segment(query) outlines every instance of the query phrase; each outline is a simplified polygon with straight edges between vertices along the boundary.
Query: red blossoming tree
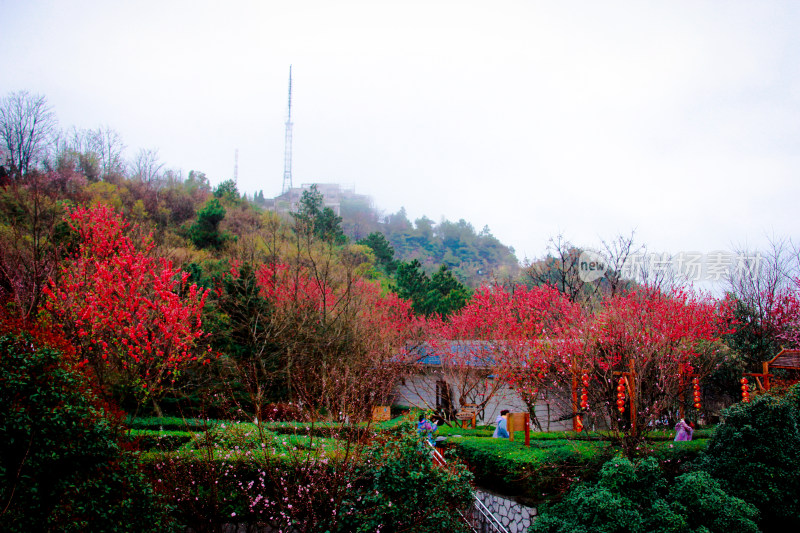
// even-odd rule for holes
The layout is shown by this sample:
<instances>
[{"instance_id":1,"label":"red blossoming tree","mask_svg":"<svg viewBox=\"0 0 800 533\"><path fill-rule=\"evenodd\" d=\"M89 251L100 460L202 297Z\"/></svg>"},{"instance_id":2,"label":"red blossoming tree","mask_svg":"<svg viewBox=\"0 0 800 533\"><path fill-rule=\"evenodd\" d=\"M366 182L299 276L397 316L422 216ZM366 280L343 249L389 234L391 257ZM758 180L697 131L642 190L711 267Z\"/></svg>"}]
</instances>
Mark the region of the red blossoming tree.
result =
<instances>
[{"instance_id":1,"label":"red blossoming tree","mask_svg":"<svg viewBox=\"0 0 800 533\"><path fill-rule=\"evenodd\" d=\"M795 278L789 287L780 291L775 298L775 303L770 310L770 320L775 326L777 339L783 347L789 349L796 349L800 348L800 278Z\"/></svg>"},{"instance_id":2,"label":"red blossoming tree","mask_svg":"<svg viewBox=\"0 0 800 533\"><path fill-rule=\"evenodd\" d=\"M409 303L392 293L382 294L379 284L365 280L351 272L344 271L335 276L321 276L312 269L284 264L263 266L256 274L263 296L272 304L271 331L276 335L270 340L280 351L282 362L279 367L285 374L291 396L316 416L358 419L370 417L372 407L386 401L402 369L396 357L418 328Z\"/></svg>"},{"instance_id":3,"label":"red blossoming tree","mask_svg":"<svg viewBox=\"0 0 800 533\"><path fill-rule=\"evenodd\" d=\"M632 454L641 437L664 415L677 413L680 407L687 404L694 377L700 381L711 372L719 360L723 349L720 339L728 330L727 311L716 302L684 291L664 293L651 288L606 299L584 331L591 369L587 368L590 378L590 410L595 414L605 414L607 423L616 430L627 446L626 450Z\"/></svg>"},{"instance_id":4,"label":"red blossoming tree","mask_svg":"<svg viewBox=\"0 0 800 533\"><path fill-rule=\"evenodd\" d=\"M434 356L418 358L417 365L437 375L437 394L421 389L434 386L430 379L415 382L417 397L430 400L436 396L438 405L425 405L431 408L442 408L442 389L446 389L453 410L474 404L481 411L499 392L512 387L527 406L534 424L540 426L535 410L537 402L543 397L547 398L552 386L558 382L555 373L564 369L562 363L574 346L568 333L580 319L581 308L566 296L551 287L542 286L529 289L523 286L515 286L511 292L500 286L486 286L477 290L468 304L447 320L430 320L431 341L426 348Z\"/></svg>"},{"instance_id":5,"label":"red blossoming tree","mask_svg":"<svg viewBox=\"0 0 800 533\"><path fill-rule=\"evenodd\" d=\"M90 208L78 208L69 213L69 223L79 237L78 249L47 288L47 307L77 348L81 357L91 365L103 386L110 387L124 398L132 394L139 404L148 399L156 400L177 376L183 364L204 357L203 332L201 319L206 293L193 285L187 286L187 274L176 268L167 259L152 256L153 244L148 237L136 238L121 216L108 206L97 205Z\"/></svg>"}]
</instances>

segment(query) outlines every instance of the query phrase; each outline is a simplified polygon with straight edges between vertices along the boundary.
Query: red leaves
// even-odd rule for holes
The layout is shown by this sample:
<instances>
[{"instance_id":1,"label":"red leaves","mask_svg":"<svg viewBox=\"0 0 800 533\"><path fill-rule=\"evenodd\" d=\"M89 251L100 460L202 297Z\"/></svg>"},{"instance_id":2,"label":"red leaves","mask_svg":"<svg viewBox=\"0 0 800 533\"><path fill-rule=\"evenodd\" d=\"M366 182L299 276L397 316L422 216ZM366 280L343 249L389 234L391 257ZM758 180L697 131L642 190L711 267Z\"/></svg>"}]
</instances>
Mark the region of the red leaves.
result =
<instances>
[{"instance_id":1,"label":"red leaves","mask_svg":"<svg viewBox=\"0 0 800 533\"><path fill-rule=\"evenodd\" d=\"M159 384L161 377L191 358L203 333L200 327L206 292L194 286L186 287L187 274L173 267L169 260L152 256L153 244L148 236L136 242L131 236L131 229L112 208L98 204L90 209L80 208L70 213L70 224L81 238L78 252L63 269L58 283L52 282L47 291L49 298L47 306L96 367L101 359L116 371L134 370L134 377L153 388Z\"/></svg>"},{"instance_id":2,"label":"red leaves","mask_svg":"<svg viewBox=\"0 0 800 533\"><path fill-rule=\"evenodd\" d=\"M579 306L557 291L545 286L529 289L523 286L515 287L512 293L498 286L485 286L476 291L472 299L460 312L451 316L447 322L436 320L430 322L434 338L431 345L438 354L444 371L452 376L457 384L459 397L468 398L478 387L475 376L478 368L487 369L502 380L493 380L489 391L481 396L483 402L487 401L503 381L533 401L539 389L545 386L552 366L570 358L575 346L571 339L573 329L581 322L582 312Z\"/></svg>"},{"instance_id":3,"label":"red leaves","mask_svg":"<svg viewBox=\"0 0 800 533\"><path fill-rule=\"evenodd\" d=\"M439 341L432 343L439 353L443 367L460 369L462 374L473 373L481 361L518 392L529 405L535 403L535 392L558 383L563 388L586 372L579 404L576 398L574 408L586 409L590 406L588 382L593 374L599 386L594 392L593 404L616 410L613 385L622 371L636 376L632 390L623 392L622 401L631 401L631 413L638 417L651 417L674 406L681 393L681 373L703 375L713 366L721 336L729 332L729 311L727 306L706 298L682 291L666 293L648 289L614 296L595 304L595 310L585 309L549 287L526 288L517 286L511 293L499 287L483 287L476 292L471 302L448 322L435 322L433 329ZM451 341L461 341L456 350ZM647 406L637 406L646 398Z\"/></svg>"},{"instance_id":4,"label":"red leaves","mask_svg":"<svg viewBox=\"0 0 800 533\"><path fill-rule=\"evenodd\" d=\"M769 317L769 322L774 325L776 335L780 341L787 348L795 349L800 348L800 278L795 278L791 286L778 293L775 297L774 305L770 307L771 312Z\"/></svg>"},{"instance_id":5,"label":"red leaves","mask_svg":"<svg viewBox=\"0 0 800 533\"><path fill-rule=\"evenodd\" d=\"M414 318L409 303L393 293L382 294L381 286L358 277L347 284L333 284L321 281L310 273L300 268L290 268L288 264L278 263L261 266L256 272L256 278L263 296L273 302L278 314L298 316L305 314L321 314L331 313L336 316L345 311L356 311L360 328L366 332L371 328L378 332L398 334L404 335L418 326L419 320Z\"/></svg>"},{"instance_id":6,"label":"red leaves","mask_svg":"<svg viewBox=\"0 0 800 533\"><path fill-rule=\"evenodd\" d=\"M599 312L594 315L592 328L593 344L597 349L597 362L605 366L614 367L632 357L637 359L668 358L674 362L689 360L696 355L701 344L718 341L728 330L725 316L713 301L680 290L667 294L654 290L645 290L613 297L605 300Z\"/></svg>"}]
</instances>

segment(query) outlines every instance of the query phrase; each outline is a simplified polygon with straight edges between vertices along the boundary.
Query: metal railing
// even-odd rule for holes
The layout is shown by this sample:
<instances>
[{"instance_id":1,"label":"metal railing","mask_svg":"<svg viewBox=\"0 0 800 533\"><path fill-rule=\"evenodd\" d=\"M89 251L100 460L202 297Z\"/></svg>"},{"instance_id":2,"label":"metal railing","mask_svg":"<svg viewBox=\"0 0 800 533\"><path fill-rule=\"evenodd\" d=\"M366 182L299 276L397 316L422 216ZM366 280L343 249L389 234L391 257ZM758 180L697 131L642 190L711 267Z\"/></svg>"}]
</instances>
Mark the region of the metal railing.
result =
<instances>
[{"instance_id":1,"label":"metal railing","mask_svg":"<svg viewBox=\"0 0 800 533\"><path fill-rule=\"evenodd\" d=\"M473 532L478 533L510 533L498 519L485 505L473 491L473 501L471 509L467 512L468 516L460 511L458 511L462 519ZM434 463L446 467L447 463L443 456L429 440L425 439L425 441L432 449L431 451Z\"/></svg>"}]
</instances>

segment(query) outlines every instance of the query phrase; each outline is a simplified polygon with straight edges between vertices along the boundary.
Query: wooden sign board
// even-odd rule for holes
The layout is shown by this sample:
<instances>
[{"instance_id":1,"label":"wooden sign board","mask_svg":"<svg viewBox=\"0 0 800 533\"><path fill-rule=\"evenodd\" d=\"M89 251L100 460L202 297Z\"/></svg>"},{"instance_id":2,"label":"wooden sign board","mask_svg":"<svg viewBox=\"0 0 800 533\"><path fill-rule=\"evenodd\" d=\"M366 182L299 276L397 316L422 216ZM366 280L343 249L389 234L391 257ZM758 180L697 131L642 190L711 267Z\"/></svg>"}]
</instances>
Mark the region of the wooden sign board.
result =
<instances>
[{"instance_id":1,"label":"wooden sign board","mask_svg":"<svg viewBox=\"0 0 800 533\"><path fill-rule=\"evenodd\" d=\"M466 422L470 421L473 428L477 427L476 426L476 417L478 409L477 405L471 404L464 404L460 410L454 415L456 419L462 422L461 426L464 427Z\"/></svg>"},{"instance_id":2,"label":"wooden sign board","mask_svg":"<svg viewBox=\"0 0 800 533\"><path fill-rule=\"evenodd\" d=\"M526 445L529 445L529 423L530 417L529 413L509 413L507 416L507 428L509 435L509 440L514 441L514 431L525 431L526 439Z\"/></svg>"},{"instance_id":3,"label":"wooden sign board","mask_svg":"<svg viewBox=\"0 0 800 533\"><path fill-rule=\"evenodd\" d=\"M391 419L390 406L375 406L372 410L372 421L377 422L387 421Z\"/></svg>"},{"instance_id":4,"label":"wooden sign board","mask_svg":"<svg viewBox=\"0 0 800 533\"><path fill-rule=\"evenodd\" d=\"M456 414L456 419L469 419L473 417L477 414L478 409L477 405L473 404L464 404L460 410Z\"/></svg>"}]
</instances>

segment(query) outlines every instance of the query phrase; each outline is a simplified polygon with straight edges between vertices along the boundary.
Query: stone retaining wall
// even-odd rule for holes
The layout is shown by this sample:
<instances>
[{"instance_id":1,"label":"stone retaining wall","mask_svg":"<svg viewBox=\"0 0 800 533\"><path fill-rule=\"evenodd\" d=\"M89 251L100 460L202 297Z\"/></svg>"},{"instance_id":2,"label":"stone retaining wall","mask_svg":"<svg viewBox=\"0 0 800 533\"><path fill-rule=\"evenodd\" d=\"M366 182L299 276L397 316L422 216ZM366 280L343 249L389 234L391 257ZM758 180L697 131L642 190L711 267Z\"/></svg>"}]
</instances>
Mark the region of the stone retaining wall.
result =
<instances>
[{"instance_id":1,"label":"stone retaining wall","mask_svg":"<svg viewBox=\"0 0 800 533\"><path fill-rule=\"evenodd\" d=\"M476 491L476 495L490 511L503 525L510 533L526 533L537 513L536 509L521 505L510 499L504 497L481 491ZM485 531L492 531L490 528Z\"/></svg>"}]
</instances>

